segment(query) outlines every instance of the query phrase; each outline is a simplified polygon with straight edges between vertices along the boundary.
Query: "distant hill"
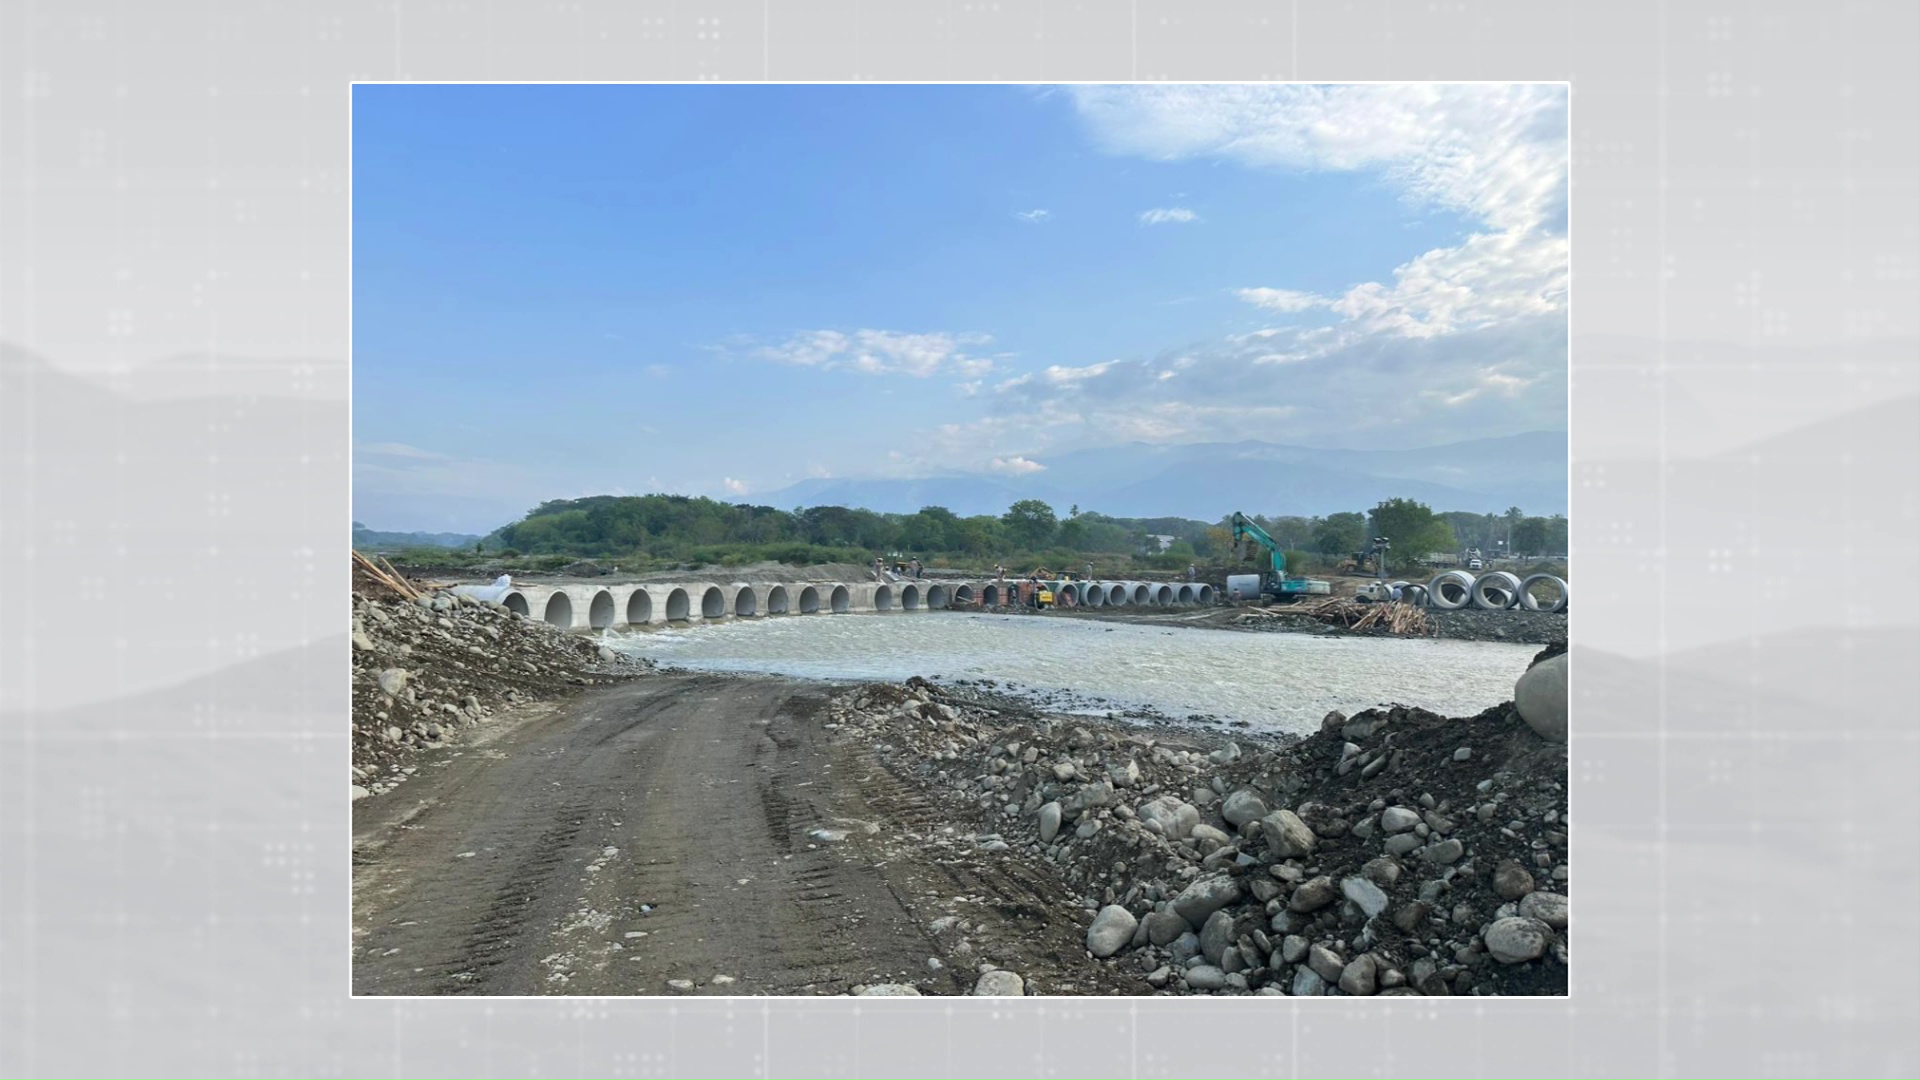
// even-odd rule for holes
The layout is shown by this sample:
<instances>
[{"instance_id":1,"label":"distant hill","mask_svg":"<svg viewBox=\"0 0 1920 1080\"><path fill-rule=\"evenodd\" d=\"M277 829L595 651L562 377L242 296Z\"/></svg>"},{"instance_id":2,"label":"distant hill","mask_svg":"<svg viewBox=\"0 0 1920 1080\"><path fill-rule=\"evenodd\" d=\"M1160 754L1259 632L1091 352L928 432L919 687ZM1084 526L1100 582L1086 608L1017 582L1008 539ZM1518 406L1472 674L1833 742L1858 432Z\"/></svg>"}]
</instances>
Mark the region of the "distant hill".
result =
<instances>
[{"instance_id":1,"label":"distant hill","mask_svg":"<svg viewBox=\"0 0 1920 1080\"><path fill-rule=\"evenodd\" d=\"M1251 513L1311 516L1367 508L1388 497L1411 497L1439 510L1499 513L1516 504L1531 515L1546 516L1567 512L1567 435L1563 432L1533 432L1410 450L1332 450L1252 441L1161 446L1138 443L1036 459L1045 469L1022 477L958 474L906 480L843 478L809 480L758 498L769 506L842 505L903 514L928 505L941 505L962 516L1000 512L1017 499L1041 498L1061 509L1071 505L1123 517L1170 515L1213 521L1239 509Z\"/></svg>"},{"instance_id":2,"label":"distant hill","mask_svg":"<svg viewBox=\"0 0 1920 1080\"><path fill-rule=\"evenodd\" d=\"M356 521L353 525L352 543L355 548L382 548L393 549L409 547L469 548L482 538L478 535L459 533L393 532L374 531Z\"/></svg>"}]
</instances>

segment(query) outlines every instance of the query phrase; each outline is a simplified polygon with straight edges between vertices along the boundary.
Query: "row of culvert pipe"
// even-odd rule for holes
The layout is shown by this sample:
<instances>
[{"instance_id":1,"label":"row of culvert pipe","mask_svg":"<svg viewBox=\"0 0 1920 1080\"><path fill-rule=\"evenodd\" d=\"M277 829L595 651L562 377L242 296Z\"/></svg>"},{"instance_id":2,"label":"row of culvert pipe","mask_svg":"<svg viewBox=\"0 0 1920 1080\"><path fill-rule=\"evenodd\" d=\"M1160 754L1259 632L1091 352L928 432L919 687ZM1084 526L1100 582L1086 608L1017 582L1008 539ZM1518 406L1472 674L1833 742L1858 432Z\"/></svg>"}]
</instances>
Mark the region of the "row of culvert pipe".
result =
<instances>
[{"instance_id":1,"label":"row of culvert pipe","mask_svg":"<svg viewBox=\"0 0 1920 1080\"><path fill-rule=\"evenodd\" d=\"M971 607L997 607L1018 604L1018 581L969 582L913 581L886 583L645 583L614 585L516 585L505 578L491 585L462 585L453 591L481 601L500 604L517 613L565 629L591 630L768 615L910 611ZM1129 582L1045 582L1060 606L1169 606L1213 603L1214 589L1203 583L1168 584Z\"/></svg>"},{"instance_id":2,"label":"row of culvert pipe","mask_svg":"<svg viewBox=\"0 0 1920 1080\"><path fill-rule=\"evenodd\" d=\"M1466 571L1454 570L1441 573L1426 584L1397 581L1389 583L1392 599L1411 604L1445 610L1472 608L1490 610L1521 610L1557 613L1565 611L1569 597L1567 581L1555 575L1538 572L1523 579L1507 571L1493 571L1475 575ZM1553 594L1551 601L1544 601L1535 595L1535 585L1549 585Z\"/></svg>"}]
</instances>

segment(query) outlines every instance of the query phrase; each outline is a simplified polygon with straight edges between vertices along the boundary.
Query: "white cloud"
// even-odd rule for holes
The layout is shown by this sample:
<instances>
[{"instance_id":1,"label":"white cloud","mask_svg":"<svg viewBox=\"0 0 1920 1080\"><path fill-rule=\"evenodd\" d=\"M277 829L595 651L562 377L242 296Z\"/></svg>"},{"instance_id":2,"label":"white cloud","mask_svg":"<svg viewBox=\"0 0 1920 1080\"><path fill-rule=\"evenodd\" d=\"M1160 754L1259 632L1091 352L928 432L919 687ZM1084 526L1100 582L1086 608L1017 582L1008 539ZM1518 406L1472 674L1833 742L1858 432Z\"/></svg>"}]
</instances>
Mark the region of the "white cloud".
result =
<instances>
[{"instance_id":1,"label":"white cloud","mask_svg":"<svg viewBox=\"0 0 1920 1080\"><path fill-rule=\"evenodd\" d=\"M1025 475L1044 470L1046 466L1022 456L1015 455L1010 457L996 457L990 460L988 467L990 471L1011 475Z\"/></svg>"},{"instance_id":2,"label":"white cloud","mask_svg":"<svg viewBox=\"0 0 1920 1080\"><path fill-rule=\"evenodd\" d=\"M1368 332L1419 338L1476 329L1542 313L1565 312L1567 285L1566 201L1568 160L1565 87L1545 85L1425 85L1308 86L1131 85L1074 87L1071 94L1097 140L1110 152L1167 160L1218 158L1251 167L1301 171L1377 171L1414 203L1444 207L1479 223L1480 229L1457 246L1432 250L1395 268L1391 282L1359 282L1337 297L1266 287L1238 290L1240 299L1267 309L1292 312L1323 306Z\"/></svg>"},{"instance_id":3,"label":"white cloud","mask_svg":"<svg viewBox=\"0 0 1920 1080\"><path fill-rule=\"evenodd\" d=\"M663 378L670 374L672 370L671 366L664 364L656 363L648 365L644 368L645 373L656 378Z\"/></svg>"},{"instance_id":4,"label":"white cloud","mask_svg":"<svg viewBox=\"0 0 1920 1080\"><path fill-rule=\"evenodd\" d=\"M1034 209L1023 211L1016 211L1015 216L1030 223L1042 223L1052 216L1050 210L1044 209Z\"/></svg>"},{"instance_id":5,"label":"white cloud","mask_svg":"<svg viewBox=\"0 0 1920 1080\"><path fill-rule=\"evenodd\" d=\"M992 370L995 358L973 355L965 351L970 347L987 344L992 340L989 335L973 333L907 333L863 328L851 333L834 330L817 330L800 333L780 344L753 348L754 355L775 362L833 370L851 370L874 375L898 374L924 378L938 374L949 374L975 379Z\"/></svg>"},{"instance_id":6,"label":"white cloud","mask_svg":"<svg viewBox=\"0 0 1920 1080\"><path fill-rule=\"evenodd\" d=\"M443 462L452 460L448 455L397 442L383 442L356 445L356 455L423 462Z\"/></svg>"},{"instance_id":7,"label":"white cloud","mask_svg":"<svg viewBox=\"0 0 1920 1080\"><path fill-rule=\"evenodd\" d=\"M1316 294L1294 290L1262 287L1237 289L1235 294L1239 299L1265 309L1288 313L1329 306L1331 301ZM1261 331L1257 333L1271 333L1274 331Z\"/></svg>"},{"instance_id":8,"label":"white cloud","mask_svg":"<svg viewBox=\"0 0 1920 1080\"><path fill-rule=\"evenodd\" d=\"M1154 208L1143 212L1138 216L1141 223L1146 225L1175 224L1184 224L1196 222L1200 219L1194 211L1180 206L1170 208Z\"/></svg>"},{"instance_id":9,"label":"white cloud","mask_svg":"<svg viewBox=\"0 0 1920 1080\"><path fill-rule=\"evenodd\" d=\"M1071 367L1056 365L1049 366L1042 373L1042 378L1052 386L1073 386L1100 375L1112 368L1117 361L1107 361L1101 363L1080 367Z\"/></svg>"},{"instance_id":10,"label":"white cloud","mask_svg":"<svg viewBox=\"0 0 1920 1080\"><path fill-rule=\"evenodd\" d=\"M731 477L725 477L722 482L722 486L729 494L744 495L749 491L746 483Z\"/></svg>"}]
</instances>

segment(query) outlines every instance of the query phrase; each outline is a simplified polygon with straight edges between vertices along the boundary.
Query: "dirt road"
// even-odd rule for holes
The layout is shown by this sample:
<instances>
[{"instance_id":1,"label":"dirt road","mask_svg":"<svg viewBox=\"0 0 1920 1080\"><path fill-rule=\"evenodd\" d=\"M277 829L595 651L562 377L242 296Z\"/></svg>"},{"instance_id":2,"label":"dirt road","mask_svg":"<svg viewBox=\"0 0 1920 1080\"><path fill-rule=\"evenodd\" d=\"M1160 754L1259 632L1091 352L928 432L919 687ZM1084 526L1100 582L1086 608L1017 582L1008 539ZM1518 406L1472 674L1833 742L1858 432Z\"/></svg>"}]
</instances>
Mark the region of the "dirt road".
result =
<instances>
[{"instance_id":1,"label":"dirt road","mask_svg":"<svg viewBox=\"0 0 1920 1080\"><path fill-rule=\"evenodd\" d=\"M1020 973L1033 993L1146 993L1150 987L1085 957L1086 914L1049 869L1011 851L955 856L951 836L968 831L874 762L865 747L820 723L826 688L785 679L663 675L532 708L482 729L462 747L424 757L416 777L390 796L360 800L354 807L354 989L356 994L833 994L864 984L909 983L926 993L968 993L983 962Z\"/></svg>"}]
</instances>

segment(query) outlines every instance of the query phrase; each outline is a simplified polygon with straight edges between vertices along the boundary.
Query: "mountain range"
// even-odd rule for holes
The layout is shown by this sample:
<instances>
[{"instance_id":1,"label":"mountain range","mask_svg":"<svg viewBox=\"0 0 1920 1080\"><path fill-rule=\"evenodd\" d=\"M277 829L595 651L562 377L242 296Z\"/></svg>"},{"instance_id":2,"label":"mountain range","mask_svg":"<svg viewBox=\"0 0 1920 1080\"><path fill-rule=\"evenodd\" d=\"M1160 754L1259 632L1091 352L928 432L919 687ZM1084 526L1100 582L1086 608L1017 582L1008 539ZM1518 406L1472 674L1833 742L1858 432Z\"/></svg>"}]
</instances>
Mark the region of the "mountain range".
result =
<instances>
[{"instance_id":1,"label":"mountain range","mask_svg":"<svg viewBox=\"0 0 1920 1080\"><path fill-rule=\"evenodd\" d=\"M907 513L934 504L964 516L1002 513L1013 501L1037 497L1062 510L1072 506L1120 517L1180 516L1213 521L1234 512L1309 516L1368 509L1385 498L1412 498L1436 510L1499 513L1514 505L1533 515L1565 514L1568 502L1568 453L1566 432L1540 431L1405 450L1324 449L1253 441L1165 446L1137 443L1034 460L1043 468L1021 476L958 474L912 479L812 478L753 500L775 506L845 505L883 512Z\"/></svg>"}]
</instances>

